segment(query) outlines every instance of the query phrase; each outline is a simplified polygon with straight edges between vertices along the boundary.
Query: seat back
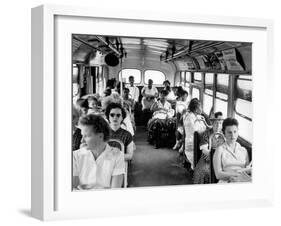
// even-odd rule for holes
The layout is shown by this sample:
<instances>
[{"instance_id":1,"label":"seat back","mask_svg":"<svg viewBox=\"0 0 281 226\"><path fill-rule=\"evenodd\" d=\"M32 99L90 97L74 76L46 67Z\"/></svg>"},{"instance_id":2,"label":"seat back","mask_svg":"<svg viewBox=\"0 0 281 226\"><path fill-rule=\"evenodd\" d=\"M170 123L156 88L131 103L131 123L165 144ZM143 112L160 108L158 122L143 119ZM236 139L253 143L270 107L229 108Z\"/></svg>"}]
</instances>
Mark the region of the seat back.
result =
<instances>
[{"instance_id":1,"label":"seat back","mask_svg":"<svg viewBox=\"0 0 281 226\"><path fill-rule=\"evenodd\" d=\"M125 148L123 142L117 139L109 139L108 142L108 144L112 147L118 148L121 152L125 153ZM125 170L124 179L123 186L125 189L128 185L128 163L129 162L125 161Z\"/></svg>"},{"instance_id":2,"label":"seat back","mask_svg":"<svg viewBox=\"0 0 281 226\"><path fill-rule=\"evenodd\" d=\"M213 163L213 158L215 151L215 149L211 149L210 154L210 168L211 172L210 173L210 182L213 183L217 183L218 181L218 180L215 175Z\"/></svg>"},{"instance_id":3,"label":"seat back","mask_svg":"<svg viewBox=\"0 0 281 226\"><path fill-rule=\"evenodd\" d=\"M109 138L108 143L111 147L119 148L118 149L124 153L125 151L124 145L122 141L117 139L110 139Z\"/></svg>"},{"instance_id":4,"label":"seat back","mask_svg":"<svg viewBox=\"0 0 281 226\"><path fill-rule=\"evenodd\" d=\"M194 133L194 150L193 148L194 156L194 167L195 167L201 157L202 153L202 151L200 149L200 135L196 130Z\"/></svg>"}]
</instances>

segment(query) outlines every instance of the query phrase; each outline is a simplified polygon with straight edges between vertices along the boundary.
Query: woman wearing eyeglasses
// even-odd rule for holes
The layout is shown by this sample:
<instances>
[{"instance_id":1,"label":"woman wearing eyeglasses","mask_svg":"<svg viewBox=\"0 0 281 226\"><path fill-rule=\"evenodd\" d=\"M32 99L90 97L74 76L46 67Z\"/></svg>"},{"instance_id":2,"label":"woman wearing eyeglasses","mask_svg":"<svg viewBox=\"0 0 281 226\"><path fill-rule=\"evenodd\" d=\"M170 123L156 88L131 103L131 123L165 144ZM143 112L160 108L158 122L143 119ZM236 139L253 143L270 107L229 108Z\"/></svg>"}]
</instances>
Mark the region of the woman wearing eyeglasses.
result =
<instances>
[{"instance_id":1,"label":"woman wearing eyeglasses","mask_svg":"<svg viewBox=\"0 0 281 226\"><path fill-rule=\"evenodd\" d=\"M134 148L133 138L130 132L120 127L123 121L126 117L126 112L120 103L110 103L107 107L105 113L109 123L111 129L111 133L110 138L113 139L117 139L123 142L125 149L125 160L129 161L130 160L131 160L133 156Z\"/></svg>"}]
</instances>

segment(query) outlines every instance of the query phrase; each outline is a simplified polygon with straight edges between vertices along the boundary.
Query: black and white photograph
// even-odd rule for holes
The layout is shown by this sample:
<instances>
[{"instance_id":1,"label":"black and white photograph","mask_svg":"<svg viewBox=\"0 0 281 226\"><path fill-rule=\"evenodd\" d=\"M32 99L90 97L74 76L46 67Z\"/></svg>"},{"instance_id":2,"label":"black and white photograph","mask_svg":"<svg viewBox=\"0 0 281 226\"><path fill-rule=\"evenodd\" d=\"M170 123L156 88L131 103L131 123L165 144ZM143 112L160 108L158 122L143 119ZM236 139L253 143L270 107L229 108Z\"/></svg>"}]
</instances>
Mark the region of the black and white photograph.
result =
<instances>
[{"instance_id":1,"label":"black and white photograph","mask_svg":"<svg viewBox=\"0 0 281 226\"><path fill-rule=\"evenodd\" d=\"M252 92L253 88L252 57L252 42L244 42L217 40L173 39L162 37L157 38L141 37L111 36L99 34L72 34L71 44L72 78L72 191L118 188L126 188L207 184L252 183L252 164L253 120Z\"/></svg>"}]
</instances>

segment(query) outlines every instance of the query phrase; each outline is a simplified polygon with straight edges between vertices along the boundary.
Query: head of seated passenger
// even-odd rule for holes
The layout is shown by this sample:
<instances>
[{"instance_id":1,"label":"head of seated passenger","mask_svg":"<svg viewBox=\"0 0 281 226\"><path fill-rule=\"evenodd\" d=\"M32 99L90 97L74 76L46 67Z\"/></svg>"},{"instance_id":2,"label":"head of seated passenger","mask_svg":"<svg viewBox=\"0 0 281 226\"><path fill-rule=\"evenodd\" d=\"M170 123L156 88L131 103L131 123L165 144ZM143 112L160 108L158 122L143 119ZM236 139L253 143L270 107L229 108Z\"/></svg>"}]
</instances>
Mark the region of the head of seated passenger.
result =
<instances>
[{"instance_id":1,"label":"head of seated passenger","mask_svg":"<svg viewBox=\"0 0 281 226\"><path fill-rule=\"evenodd\" d=\"M134 86L134 76L129 76L129 80L130 86Z\"/></svg>"},{"instance_id":2,"label":"head of seated passenger","mask_svg":"<svg viewBox=\"0 0 281 226\"><path fill-rule=\"evenodd\" d=\"M200 114L202 113L202 109L200 101L199 102L198 98L192 98L190 102L188 108L189 111L195 114Z\"/></svg>"},{"instance_id":3,"label":"head of seated passenger","mask_svg":"<svg viewBox=\"0 0 281 226\"><path fill-rule=\"evenodd\" d=\"M234 118L227 118L223 121L222 126L222 131L225 137L226 141L226 143L231 144L235 143L237 141L238 137L238 127L239 125L238 121Z\"/></svg>"},{"instance_id":4,"label":"head of seated passenger","mask_svg":"<svg viewBox=\"0 0 281 226\"><path fill-rule=\"evenodd\" d=\"M160 96L159 97L160 101L165 102L167 99L168 94L169 94L167 90L161 90L160 92Z\"/></svg>"},{"instance_id":5,"label":"head of seated passenger","mask_svg":"<svg viewBox=\"0 0 281 226\"><path fill-rule=\"evenodd\" d=\"M112 102L108 105L105 112L106 117L108 120L111 128L113 128L117 129L121 127L122 120L126 118L126 112L122 106L121 104Z\"/></svg>"},{"instance_id":6,"label":"head of seated passenger","mask_svg":"<svg viewBox=\"0 0 281 226\"><path fill-rule=\"evenodd\" d=\"M186 90L182 90L180 93L180 96L178 96L180 101L184 101L183 102L187 101L188 96L188 92Z\"/></svg>"},{"instance_id":7,"label":"head of seated passenger","mask_svg":"<svg viewBox=\"0 0 281 226\"><path fill-rule=\"evenodd\" d=\"M117 103L123 105L123 100L121 96L119 96L121 95L117 93L113 93L111 94L112 100L112 102Z\"/></svg>"},{"instance_id":8,"label":"head of seated passenger","mask_svg":"<svg viewBox=\"0 0 281 226\"><path fill-rule=\"evenodd\" d=\"M215 113L213 118L210 118L211 124L212 122L212 127L214 132L218 132L222 131L222 125L224 118L223 120L223 116L222 112L217 112Z\"/></svg>"},{"instance_id":9,"label":"head of seated passenger","mask_svg":"<svg viewBox=\"0 0 281 226\"><path fill-rule=\"evenodd\" d=\"M81 133L83 137L83 142L85 142L87 146L88 149L91 150L96 148L108 141L110 134L110 128L108 124L105 119L102 116L90 114L88 115L82 116L79 120L79 128L81 129Z\"/></svg>"},{"instance_id":10,"label":"head of seated passenger","mask_svg":"<svg viewBox=\"0 0 281 226\"><path fill-rule=\"evenodd\" d=\"M111 78L113 79L108 79L106 85L107 88L111 89L115 89L117 84L116 78Z\"/></svg>"},{"instance_id":11,"label":"head of seated passenger","mask_svg":"<svg viewBox=\"0 0 281 226\"><path fill-rule=\"evenodd\" d=\"M124 88L123 93L123 98L125 99L129 99L129 94L130 90L128 88Z\"/></svg>"},{"instance_id":12,"label":"head of seated passenger","mask_svg":"<svg viewBox=\"0 0 281 226\"><path fill-rule=\"evenodd\" d=\"M84 99L78 99L76 103L80 116L86 115L88 111L89 106L88 105L88 101Z\"/></svg>"},{"instance_id":13,"label":"head of seated passenger","mask_svg":"<svg viewBox=\"0 0 281 226\"><path fill-rule=\"evenodd\" d=\"M148 79L148 88L151 89L153 84L153 80L152 79Z\"/></svg>"},{"instance_id":14,"label":"head of seated passenger","mask_svg":"<svg viewBox=\"0 0 281 226\"><path fill-rule=\"evenodd\" d=\"M94 96L89 96L87 100L88 100L88 104L89 108L90 108L94 109L98 107L99 103L98 99Z\"/></svg>"},{"instance_id":15,"label":"head of seated passenger","mask_svg":"<svg viewBox=\"0 0 281 226\"><path fill-rule=\"evenodd\" d=\"M104 96L107 97L105 96L110 96L112 92L110 88L106 88L104 92Z\"/></svg>"},{"instance_id":16,"label":"head of seated passenger","mask_svg":"<svg viewBox=\"0 0 281 226\"><path fill-rule=\"evenodd\" d=\"M170 84L169 80L165 80L163 83L164 87L164 90L167 90L169 93L171 91Z\"/></svg>"}]
</instances>

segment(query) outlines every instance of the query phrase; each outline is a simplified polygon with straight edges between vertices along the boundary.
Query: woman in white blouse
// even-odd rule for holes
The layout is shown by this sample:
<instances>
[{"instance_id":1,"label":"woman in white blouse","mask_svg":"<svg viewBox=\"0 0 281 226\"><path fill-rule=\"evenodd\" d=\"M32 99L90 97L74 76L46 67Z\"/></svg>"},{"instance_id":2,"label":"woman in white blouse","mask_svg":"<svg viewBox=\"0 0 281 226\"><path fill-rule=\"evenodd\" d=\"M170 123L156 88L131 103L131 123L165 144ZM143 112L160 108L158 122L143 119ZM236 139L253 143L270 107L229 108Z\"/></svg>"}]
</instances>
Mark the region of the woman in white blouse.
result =
<instances>
[{"instance_id":1,"label":"woman in white blouse","mask_svg":"<svg viewBox=\"0 0 281 226\"><path fill-rule=\"evenodd\" d=\"M108 188L116 188L122 186L125 170L124 154L119 149L111 147L107 144L110 134L110 128L104 117L97 115L90 114L80 118L79 125L84 141L87 145L73 152L73 189L85 189Z\"/></svg>"},{"instance_id":2,"label":"woman in white blouse","mask_svg":"<svg viewBox=\"0 0 281 226\"><path fill-rule=\"evenodd\" d=\"M249 158L247 150L243 147L237 142L238 134L238 121L234 118L228 118L223 121L222 130L226 140L226 142L217 148L214 155L213 162L215 174L219 182L242 182L251 181L251 167L249 163Z\"/></svg>"}]
</instances>

